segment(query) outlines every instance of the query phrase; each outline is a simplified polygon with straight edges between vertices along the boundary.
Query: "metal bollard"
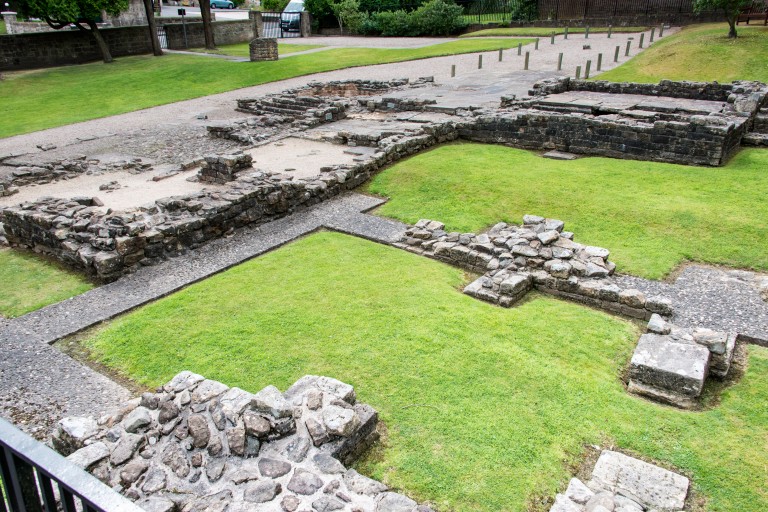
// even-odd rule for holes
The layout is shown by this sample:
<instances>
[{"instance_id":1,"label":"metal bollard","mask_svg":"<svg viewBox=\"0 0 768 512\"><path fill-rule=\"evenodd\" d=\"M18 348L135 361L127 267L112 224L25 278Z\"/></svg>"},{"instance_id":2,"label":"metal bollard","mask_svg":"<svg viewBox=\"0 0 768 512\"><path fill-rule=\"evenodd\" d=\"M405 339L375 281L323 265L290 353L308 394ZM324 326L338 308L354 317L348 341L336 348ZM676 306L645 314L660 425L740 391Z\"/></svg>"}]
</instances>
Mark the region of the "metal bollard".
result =
<instances>
[{"instance_id":1,"label":"metal bollard","mask_svg":"<svg viewBox=\"0 0 768 512\"><path fill-rule=\"evenodd\" d=\"M498 57L498 61L501 62L503 59L503 49L499 49Z\"/></svg>"},{"instance_id":2,"label":"metal bollard","mask_svg":"<svg viewBox=\"0 0 768 512\"><path fill-rule=\"evenodd\" d=\"M614 62L618 62L619 58L620 48L620 46L616 46L615 50L614 61Z\"/></svg>"},{"instance_id":3,"label":"metal bollard","mask_svg":"<svg viewBox=\"0 0 768 512\"><path fill-rule=\"evenodd\" d=\"M559 71L563 70L562 69L563 53L559 53L558 60L558 65L557 70Z\"/></svg>"},{"instance_id":4,"label":"metal bollard","mask_svg":"<svg viewBox=\"0 0 768 512\"><path fill-rule=\"evenodd\" d=\"M539 38L536 38L535 41L535 50L538 50L539 48Z\"/></svg>"},{"instance_id":5,"label":"metal bollard","mask_svg":"<svg viewBox=\"0 0 768 512\"><path fill-rule=\"evenodd\" d=\"M479 56L478 54L478 69L482 69L483 63L483 57L481 53Z\"/></svg>"},{"instance_id":6,"label":"metal bollard","mask_svg":"<svg viewBox=\"0 0 768 512\"><path fill-rule=\"evenodd\" d=\"M650 36L649 43L653 43L654 41L655 32L656 28L654 27L652 27L650 34Z\"/></svg>"},{"instance_id":7,"label":"metal bollard","mask_svg":"<svg viewBox=\"0 0 768 512\"><path fill-rule=\"evenodd\" d=\"M569 28L567 25L564 29L564 39L568 40L568 34Z\"/></svg>"},{"instance_id":8,"label":"metal bollard","mask_svg":"<svg viewBox=\"0 0 768 512\"><path fill-rule=\"evenodd\" d=\"M529 68L529 64L530 52L527 51L525 54L524 70L528 70Z\"/></svg>"},{"instance_id":9,"label":"metal bollard","mask_svg":"<svg viewBox=\"0 0 768 512\"><path fill-rule=\"evenodd\" d=\"M454 63L451 67L451 78L455 77L456 71L456 66Z\"/></svg>"},{"instance_id":10,"label":"metal bollard","mask_svg":"<svg viewBox=\"0 0 768 512\"><path fill-rule=\"evenodd\" d=\"M664 25L665 24L661 24L659 31L659 38L663 37Z\"/></svg>"},{"instance_id":11,"label":"metal bollard","mask_svg":"<svg viewBox=\"0 0 768 512\"><path fill-rule=\"evenodd\" d=\"M590 74L591 62L591 60L587 60L585 70L585 79L588 79Z\"/></svg>"},{"instance_id":12,"label":"metal bollard","mask_svg":"<svg viewBox=\"0 0 768 512\"><path fill-rule=\"evenodd\" d=\"M644 38L645 34L643 33L641 33L640 36L639 44L639 48L643 49L642 48L644 47Z\"/></svg>"},{"instance_id":13,"label":"metal bollard","mask_svg":"<svg viewBox=\"0 0 768 512\"><path fill-rule=\"evenodd\" d=\"M519 43L517 49L517 54L519 57L522 53L522 43Z\"/></svg>"},{"instance_id":14,"label":"metal bollard","mask_svg":"<svg viewBox=\"0 0 768 512\"><path fill-rule=\"evenodd\" d=\"M581 66L577 66L576 69L576 73L575 77L576 79L580 79L581 71Z\"/></svg>"},{"instance_id":15,"label":"metal bollard","mask_svg":"<svg viewBox=\"0 0 768 512\"><path fill-rule=\"evenodd\" d=\"M596 69L598 72L601 71L602 64L602 60L603 56L601 52L600 54L599 52L597 60Z\"/></svg>"},{"instance_id":16,"label":"metal bollard","mask_svg":"<svg viewBox=\"0 0 768 512\"><path fill-rule=\"evenodd\" d=\"M629 56L630 52L631 44L631 40L628 40L627 43L626 47L625 56Z\"/></svg>"},{"instance_id":17,"label":"metal bollard","mask_svg":"<svg viewBox=\"0 0 768 512\"><path fill-rule=\"evenodd\" d=\"M551 35L551 44L554 45L555 41L555 32L552 32Z\"/></svg>"},{"instance_id":18,"label":"metal bollard","mask_svg":"<svg viewBox=\"0 0 768 512\"><path fill-rule=\"evenodd\" d=\"M607 38L610 39L612 36L612 25L609 25L608 30Z\"/></svg>"},{"instance_id":19,"label":"metal bollard","mask_svg":"<svg viewBox=\"0 0 768 512\"><path fill-rule=\"evenodd\" d=\"M589 37L589 30L590 30L589 26L586 26L585 29L585 39L588 39Z\"/></svg>"}]
</instances>

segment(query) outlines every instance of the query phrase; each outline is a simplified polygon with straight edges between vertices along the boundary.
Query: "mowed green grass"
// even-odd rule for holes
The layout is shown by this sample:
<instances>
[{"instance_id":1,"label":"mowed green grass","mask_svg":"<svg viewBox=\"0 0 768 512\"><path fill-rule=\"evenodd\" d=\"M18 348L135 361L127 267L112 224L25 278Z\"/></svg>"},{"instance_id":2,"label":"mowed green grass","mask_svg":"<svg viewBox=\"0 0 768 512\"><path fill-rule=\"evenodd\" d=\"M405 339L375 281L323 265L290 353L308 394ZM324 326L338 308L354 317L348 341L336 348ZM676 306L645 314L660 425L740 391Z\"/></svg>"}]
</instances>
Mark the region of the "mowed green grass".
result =
<instances>
[{"instance_id":1,"label":"mowed green grass","mask_svg":"<svg viewBox=\"0 0 768 512\"><path fill-rule=\"evenodd\" d=\"M208 50L204 48L191 48L190 51L202 53L211 53L219 55L226 55L238 57L250 57L249 43L240 43L238 44L224 45L218 46L216 50ZM290 55L290 54L324 47L324 45L298 44L288 44L278 41L278 49L279 55Z\"/></svg>"},{"instance_id":2,"label":"mowed green grass","mask_svg":"<svg viewBox=\"0 0 768 512\"><path fill-rule=\"evenodd\" d=\"M723 168L707 168L639 161L591 157L568 161L545 160L536 153L500 146L464 143L444 146L400 162L376 176L367 188L370 192L391 198L377 212L410 223L426 218L443 221L450 231L479 232L500 221L519 223L527 213L561 219L582 243L608 248L619 271L656 279L661 278L686 260L761 270L768 270L768 203L764 200L768 192L768 151L754 149L742 150Z\"/></svg>"},{"instance_id":3,"label":"mowed green grass","mask_svg":"<svg viewBox=\"0 0 768 512\"><path fill-rule=\"evenodd\" d=\"M665 37L654 43L651 47L620 66L599 75L594 79L620 82L629 81L648 83L656 83L662 79L730 82L736 80L755 80L768 82L768 60L765 56L768 52L768 27L758 26L747 27L741 24L737 27L738 39L727 39L728 27L726 23L687 26L677 34Z\"/></svg>"},{"instance_id":4,"label":"mowed green grass","mask_svg":"<svg viewBox=\"0 0 768 512\"><path fill-rule=\"evenodd\" d=\"M317 233L211 278L113 321L86 342L98 359L146 385L157 386L185 369L255 392L271 383L283 389L305 374L329 375L355 385L360 400L377 408L388 430L386 445L358 465L359 470L419 499L432 501L440 511L523 511L535 496L551 497L565 486L571 474L568 464L578 463L586 444L609 444L672 465L692 476L696 492L709 499L709 511L751 512L768 510L766 486L768 414L764 399L768 394L768 350L750 347L749 367L744 378L723 393L721 402L707 412L684 412L627 395L620 379L639 334L634 324L578 305L538 295L514 309L499 308L461 294L463 271L416 255L341 234Z\"/></svg>"},{"instance_id":5,"label":"mowed green grass","mask_svg":"<svg viewBox=\"0 0 768 512\"><path fill-rule=\"evenodd\" d=\"M0 253L0 315L7 317L15 317L82 293L92 288L92 284L76 274L65 270L58 265L47 261L33 255L7 249L2 249Z\"/></svg>"},{"instance_id":6,"label":"mowed green grass","mask_svg":"<svg viewBox=\"0 0 768 512\"><path fill-rule=\"evenodd\" d=\"M551 28L543 27L502 27L498 28L485 29L463 34L459 38L488 37L507 37L511 36L518 37L528 36L537 37L549 37L553 32L557 35L564 35L564 27L555 27ZM647 27L613 27L612 31L615 33L629 33L642 32L649 29ZM582 27L568 27L569 34L584 34L586 28ZM608 27L590 27L590 33L608 33Z\"/></svg>"},{"instance_id":7,"label":"mowed green grass","mask_svg":"<svg viewBox=\"0 0 768 512\"><path fill-rule=\"evenodd\" d=\"M96 63L5 75L5 79L0 82L0 137L4 137L116 114L294 77L350 67L403 61L455 54L487 51L516 46L519 41L507 39L453 41L418 49L390 49L344 48L297 56L275 62L234 62L202 56L185 55L145 56L121 58L110 64Z\"/></svg>"}]
</instances>

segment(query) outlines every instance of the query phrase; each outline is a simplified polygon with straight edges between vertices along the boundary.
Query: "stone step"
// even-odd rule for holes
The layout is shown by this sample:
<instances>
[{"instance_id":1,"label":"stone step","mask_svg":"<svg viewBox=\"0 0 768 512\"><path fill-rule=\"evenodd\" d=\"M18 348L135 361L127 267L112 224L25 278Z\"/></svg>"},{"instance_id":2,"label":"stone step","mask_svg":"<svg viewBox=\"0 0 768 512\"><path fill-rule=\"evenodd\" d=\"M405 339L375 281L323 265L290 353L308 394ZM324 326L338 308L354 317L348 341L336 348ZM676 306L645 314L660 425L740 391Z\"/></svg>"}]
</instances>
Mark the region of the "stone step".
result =
<instances>
[{"instance_id":1,"label":"stone step","mask_svg":"<svg viewBox=\"0 0 768 512\"><path fill-rule=\"evenodd\" d=\"M768 133L754 132L749 132L742 137L741 144L746 146L768 147Z\"/></svg>"}]
</instances>

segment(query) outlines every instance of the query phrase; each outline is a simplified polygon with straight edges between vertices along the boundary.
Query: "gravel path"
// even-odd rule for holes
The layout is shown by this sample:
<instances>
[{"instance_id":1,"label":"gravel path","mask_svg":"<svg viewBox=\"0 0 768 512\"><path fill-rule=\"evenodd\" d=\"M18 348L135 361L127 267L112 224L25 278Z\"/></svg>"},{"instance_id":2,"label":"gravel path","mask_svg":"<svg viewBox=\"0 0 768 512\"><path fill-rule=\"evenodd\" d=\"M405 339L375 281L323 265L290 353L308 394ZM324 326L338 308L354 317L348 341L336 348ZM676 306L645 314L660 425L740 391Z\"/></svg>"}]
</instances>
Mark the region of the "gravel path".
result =
<instances>
[{"instance_id":1,"label":"gravel path","mask_svg":"<svg viewBox=\"0 0 768 512\"><path fill-rule=\"evenodd\" d=\"M38 438L45 438L57 420L66 415L99 415L129 399L132 393L103 375L71 358L49 344L162 297L319 229L327 228L360 236L383 243L395 242L406 227L401 223L360 213L382 204L382 199L352 193L343 195L296 214L255 228L238 231L234 236L214 241L199 249L155 266L143 268L133 274L75 297L0 324L0 414Z\"/></svg>"}]
</instances>

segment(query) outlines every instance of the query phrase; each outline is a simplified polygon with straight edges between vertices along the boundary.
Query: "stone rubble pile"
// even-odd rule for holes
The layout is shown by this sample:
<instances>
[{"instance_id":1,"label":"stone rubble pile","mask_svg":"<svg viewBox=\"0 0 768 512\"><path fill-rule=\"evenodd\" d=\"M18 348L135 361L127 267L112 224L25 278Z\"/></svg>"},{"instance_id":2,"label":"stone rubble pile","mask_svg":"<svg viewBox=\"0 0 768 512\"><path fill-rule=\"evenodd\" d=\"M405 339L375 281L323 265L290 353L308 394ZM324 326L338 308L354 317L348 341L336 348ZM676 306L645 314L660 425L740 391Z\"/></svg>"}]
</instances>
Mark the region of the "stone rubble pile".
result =
<instances>
[{"instance_id":1,"label":"stone rubble pile","mask_svg":"<svg viewBox=\"0 0 768 512\"><path fill-rule=\"evenodd\" d=\"M655 314L648 323L648 333L641 336L630 363L628 391L662 402L682 408L692 408L696 406L696 399L701 395L706 379L711 375L721 379L728 375L735 352L737 337L736 333L719 332L703 328L687 329L676 327Z\"/></svg>"},{"instance_id":2,"label":"stone rubble pile","mask_svg":"<svg viewBox=\"0 0 768 512\"><path fill-rule=\"evenodd\" d=\"M592 472L591 479L586 484L577 478L571 480L565 492L557 495L550 512L676 512L684 510L690 483L688 478L660 467L614 451L603 450Z\"/></svg>"},{"instance_id":3,"label":"stone rubble pile","mask_svg":"<svg viewBox=\"0 0 768 512\"><path fill-rule=\"evenodd\" d=\"M72 179L84 174L89 175L97 175L119 170L126 170L136 172L142 172L152 169L152 165L144 162L139 158L135 158L113 162L102 162L93 159L88 161L84 155L78 158L54 161L38 165L15 165L6 161L3 165L10 165L16 168L9 175L0 179L0 197L13 195L18 192L18 187L32 185L38 185Z\"/></svg>"},{"instance_id":4,"label":"stone rubble pile","mask_svg":"<svg viewBox=\"0 0 768 512\"><path fill-rule=\"evenodd\" d=\"M331 512L430 512L430 508L417 503L404 495L389 491L388 486L345 468L377 439L377 413L369 406L357 403L353 387L332 378L305 375L284 393L271 385L255 394L211 380L190 372L182 372L155 393L146 393L126 404L118 411L100 418L66 417L58 423L52 437L52 445L70 460L136 502L148 512L238 511Z\"/></svg>"},{"instance_id":5,"label":"stone rubble pile","mask_svg":"<svg viewBox=\"0 0 768 512\"><path fill-rule=\"evenodd\" d=\"M565 231L563 221L525 214L522 227L499 222L485 234L446 232L444 224L436 221L423 220L406 230L397 246L483 275L465 288L464 292L477 298L507 307L511 306L532 288L621 314L647 320L655 313L666 316L672 315L671 301L661 297L647 297L638 290L621 288L611 278L616 267L609 259L609 250L575 242L573 233Z\"/></svg>"}]
</instances>

